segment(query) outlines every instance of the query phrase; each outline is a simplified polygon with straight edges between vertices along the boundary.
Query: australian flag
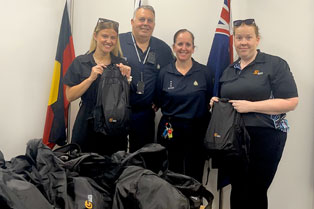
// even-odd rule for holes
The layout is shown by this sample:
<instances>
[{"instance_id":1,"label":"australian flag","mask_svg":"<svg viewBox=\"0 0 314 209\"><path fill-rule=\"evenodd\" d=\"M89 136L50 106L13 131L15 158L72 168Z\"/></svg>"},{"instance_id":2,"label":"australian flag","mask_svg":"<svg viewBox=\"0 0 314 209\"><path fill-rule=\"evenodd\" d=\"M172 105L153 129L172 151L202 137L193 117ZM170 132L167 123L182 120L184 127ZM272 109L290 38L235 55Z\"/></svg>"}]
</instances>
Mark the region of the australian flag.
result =
<instances>
[{"instance_id":1,"label":"australian flag","mask_svg":"<svg viewBox=\"0 0 314 209\"><path fill-rule=\"evenodd\" d=\"M208 68L210 69L214 84L213 95L218 97L219 91L219 80L224 70L229 64L233 62L233 38L231 9L230 4L231 0L224 0L224 4L221 13L217 28L216 29L215 34L210 53L207 64Z\"/></svg>"}]
</instances>

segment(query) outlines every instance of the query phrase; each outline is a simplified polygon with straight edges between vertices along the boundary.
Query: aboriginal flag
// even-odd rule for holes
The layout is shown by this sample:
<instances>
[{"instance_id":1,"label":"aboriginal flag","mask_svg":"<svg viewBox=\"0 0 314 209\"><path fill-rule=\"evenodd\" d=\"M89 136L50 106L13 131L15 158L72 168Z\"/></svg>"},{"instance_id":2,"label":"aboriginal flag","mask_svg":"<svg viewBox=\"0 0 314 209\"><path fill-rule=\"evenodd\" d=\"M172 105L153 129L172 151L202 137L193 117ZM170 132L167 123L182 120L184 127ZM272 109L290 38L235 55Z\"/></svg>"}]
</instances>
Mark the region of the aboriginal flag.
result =
<instances>
[{"instance_id":1,"label":"aboriginal flag","mask_svg":"<svg viewBox=\"0 0 314 209\"><path fill-rule=\"evenodd\" d=\"M53 148L55 144L64 145L67 141L68 115L69 102L67 100L65 94L65 87L63 83L63 78L70 64L71 64L75 57L72 35L71 34L71 27L69 19L67 4L66 2L63 14L57 49L54 66L48 106L46 114L46 118L43 136L43 143L47 145L51 148Z\"/></svg>"}]
</instances>

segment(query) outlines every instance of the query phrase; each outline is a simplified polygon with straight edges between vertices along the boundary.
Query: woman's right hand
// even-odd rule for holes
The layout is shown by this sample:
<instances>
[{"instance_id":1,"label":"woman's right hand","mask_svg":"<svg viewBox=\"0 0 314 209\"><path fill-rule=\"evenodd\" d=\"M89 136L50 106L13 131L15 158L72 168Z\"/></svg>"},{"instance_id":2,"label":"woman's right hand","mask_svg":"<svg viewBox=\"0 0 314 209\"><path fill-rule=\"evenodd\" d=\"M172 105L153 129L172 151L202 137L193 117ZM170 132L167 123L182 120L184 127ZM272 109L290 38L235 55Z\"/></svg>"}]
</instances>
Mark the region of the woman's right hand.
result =
<instances>
[{"instance_id":1,"label":"woman's right hand","mask_svg":"<svg viewBox=\"0 0 314 209\"><path fill-rule=\"evenodd\" d=\"M210 103L209 104L212 109L214 102L218 102L219 100L219 98L217 97L213 97L210 99Z\"/></svg>"},{"instance_id":2,"label":"woman's right hand","mask_svg":"<svg viewBox=\"0 0 314 209\"><path fill-rule=\"evenodd\" d=\"M92 67L91 72L89 78L91 81L95 81L97 78L99 74L100 76L103 72L104 68L105 68L107 67L103 64L97 64L96 66Z\"/></svg>"},{"instance_id":3,"label":"woman's right hand","mask_svg":"<svg viewBox=\"0 0 314 209\"><path fill-rule=\"evenodd\" d=\"M97 79L98 75L101 75L103 72L103 70L106 66L102 64L99 64L93 67L92 66L91 72L89 77L81 82L81 83L71 87L67 86L66 89L66 96L68 101L71 102L77 99L83 95L94 81Z\"/></svg>"}]
</instances>

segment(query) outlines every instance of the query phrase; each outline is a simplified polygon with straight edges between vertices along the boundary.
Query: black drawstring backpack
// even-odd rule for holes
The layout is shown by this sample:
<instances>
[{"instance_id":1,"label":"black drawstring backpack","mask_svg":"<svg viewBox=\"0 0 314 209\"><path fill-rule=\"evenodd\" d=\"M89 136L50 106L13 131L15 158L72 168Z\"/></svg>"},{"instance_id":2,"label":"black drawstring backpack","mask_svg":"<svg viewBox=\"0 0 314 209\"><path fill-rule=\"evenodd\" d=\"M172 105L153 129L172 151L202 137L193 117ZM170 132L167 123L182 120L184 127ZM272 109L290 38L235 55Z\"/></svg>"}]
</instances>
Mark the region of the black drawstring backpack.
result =
<instances>
[{"instance_id":1,"label":"black drawstring backpack","mask_svg":"<svg viewBox=\"0 0 314 209\"><path fill-rule=\"evenodd\" d=\"M225 159L231 157L239 157L248 160L248 154L250 139L249 135L246 129L240 113L239 113L233 108L232 104L228 102L228 99L220 99L219 102L214 102L212 112L212 116L205 136L204 143L206 149L209 156L214 158L221 159Z\"/></svg>"},{"instance_id":2,"label":"black drawstring backpack","mask_svg":"<svg viewBox=\"0 0 314 209\"><path fill-rule=\"evenodd\" d=\"M97 99L96 105L94 111L94 131L102 133L105 135L114 136L123 136L128 134L130 118L130 114L131 110L129 103L129 94L130 88L126 77L122 75L118 67L114 65L110 65L105 68L101 76L98 88Z\"/></svg>"}]
</instances>

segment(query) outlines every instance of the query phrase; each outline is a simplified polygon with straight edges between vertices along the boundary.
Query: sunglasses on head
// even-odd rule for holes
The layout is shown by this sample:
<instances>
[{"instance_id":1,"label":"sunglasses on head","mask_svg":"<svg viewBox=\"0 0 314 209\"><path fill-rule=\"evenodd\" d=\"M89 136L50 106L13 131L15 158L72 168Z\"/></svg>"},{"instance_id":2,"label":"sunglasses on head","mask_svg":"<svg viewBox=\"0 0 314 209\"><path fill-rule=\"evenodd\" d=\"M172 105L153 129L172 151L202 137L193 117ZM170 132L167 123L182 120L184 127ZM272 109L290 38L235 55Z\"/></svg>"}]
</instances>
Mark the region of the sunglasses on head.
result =
<instances>
[{"instance_id":1,"label":"sunglasses on head","mask_svg":"<svg viewBox=\"0 0 314 209\"><path fill-rule=\"evenodd\" d=\"M119 23L115 21L103 18L99 18L97 22L96 28L97 27L99 23L112 23L115 30L118 31L119 25Z\"/></svg>"},{"instance_id":2,"label":"sunglasses on head","mask_svg":"<svg viewBox=\"0 0 314 209\"><path fill-rule=\"evenodd\" d=\"M243 23L246 25L251 25L255 24L255 20L253 19L247 19L243 20L235 20L233 23L234 26L237 27L241 25Z\"/></svg>"}]
</instances>

